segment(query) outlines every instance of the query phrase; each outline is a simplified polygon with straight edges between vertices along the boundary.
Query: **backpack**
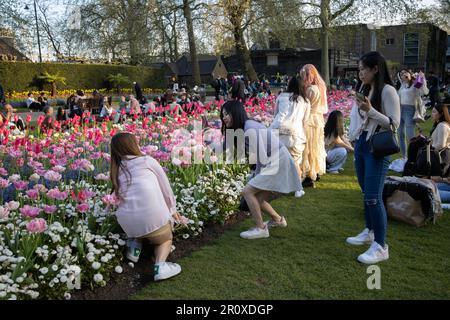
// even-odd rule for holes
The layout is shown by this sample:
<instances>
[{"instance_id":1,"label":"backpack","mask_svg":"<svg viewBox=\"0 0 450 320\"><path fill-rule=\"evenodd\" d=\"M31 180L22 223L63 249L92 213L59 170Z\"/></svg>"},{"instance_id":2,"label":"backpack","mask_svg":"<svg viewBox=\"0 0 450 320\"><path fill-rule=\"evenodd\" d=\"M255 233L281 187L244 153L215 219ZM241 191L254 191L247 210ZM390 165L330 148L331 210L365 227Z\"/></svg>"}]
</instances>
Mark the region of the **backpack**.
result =
<instances>
[{"instance_id":1,"label":"backpack","mask_svg":"<svg viewBox=\"0 0 450 320\"><path fill-rule=\"evenodd\" d=\"M441 151L436 150L428 143L427 146L420 149L416 159L415 168L415 176L430 177L435 176L444 177L446 176L448 169L446 169L446 165L445 161L442 156L445 150Z\"/></svg>"},{"instance_id":2,"label":"backpack","mask_svg":"<svg viewBox=\"0 0 450 320\"><path fill-rule=\"evenodd\" d=\"M414 177L401 177L389 176L386 180L383 193L383 198L388 216L392 219L420 227L431 221L435 223L436 219L442 215L443 211L441 204L441 199L436 184L431 180Z\"/></svg>"},{"instance_id":3,"label":"backpack","mask_svg":"<svg viewBox=\"0 0 450 320\"><path fill-rule=\"evenodd\" d=\"M429 177L433 176L448 177L450 174L450 149L436 150L431 146L431 140L421 135L420 135L411 139L408 149L408 159L404 167L403 176L408 176Z\"/></svg>"}]
</instances>

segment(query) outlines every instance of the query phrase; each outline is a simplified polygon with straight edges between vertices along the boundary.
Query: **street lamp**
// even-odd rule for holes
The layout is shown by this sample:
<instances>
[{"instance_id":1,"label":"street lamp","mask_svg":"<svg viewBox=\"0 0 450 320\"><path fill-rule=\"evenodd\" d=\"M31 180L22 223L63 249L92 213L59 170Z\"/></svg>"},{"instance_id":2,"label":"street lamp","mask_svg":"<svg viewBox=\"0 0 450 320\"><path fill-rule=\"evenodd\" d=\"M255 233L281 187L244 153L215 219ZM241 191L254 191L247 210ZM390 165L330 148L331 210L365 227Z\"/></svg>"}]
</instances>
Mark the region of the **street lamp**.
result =
<instances>
[{"instance_id":1,"label":"street lamp","mask_svg":"<svg viewBox=\"0 0 450 320\"><path fill-rule=\"evenodd\" d=\"M36 0L33 0L34 6L35 19L36 25L37 36L39 52L39 62L42 63L41 45L40 42L39 28L38 24L37 11ZM25 10L29 10L29 8L27 4L25 7Z\"/></svg>"}]
</instances>

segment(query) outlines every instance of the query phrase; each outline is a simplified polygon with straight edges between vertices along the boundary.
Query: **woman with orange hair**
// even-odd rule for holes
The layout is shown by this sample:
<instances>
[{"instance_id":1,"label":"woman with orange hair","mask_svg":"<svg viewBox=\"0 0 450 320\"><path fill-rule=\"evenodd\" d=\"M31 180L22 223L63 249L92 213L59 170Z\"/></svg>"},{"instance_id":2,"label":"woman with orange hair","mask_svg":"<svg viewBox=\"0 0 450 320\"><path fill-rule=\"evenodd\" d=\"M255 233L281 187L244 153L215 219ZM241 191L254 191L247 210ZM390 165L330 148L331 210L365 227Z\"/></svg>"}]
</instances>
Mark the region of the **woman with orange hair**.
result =
<instances>
[{"instance_id":1,"label":"woman with orange hair","mask_svg":"<svg viewBox=\"0 0 450 320\"><path fill-rule=\"evenodd\" d=\"M305 127L305 132L307 140L306 147L304 151L302 166L302 171L305 178L303 183L305 187L310 186L314 186L314 182L319 175L323 175L326 170L326 152L324 142L324 114L328 113L327 94L326 84L313 64L306 64L300 71L300 76L302 80L302 84L307 98L309 99L311 106L310 116Z\"/></svg>"}]
</instances>

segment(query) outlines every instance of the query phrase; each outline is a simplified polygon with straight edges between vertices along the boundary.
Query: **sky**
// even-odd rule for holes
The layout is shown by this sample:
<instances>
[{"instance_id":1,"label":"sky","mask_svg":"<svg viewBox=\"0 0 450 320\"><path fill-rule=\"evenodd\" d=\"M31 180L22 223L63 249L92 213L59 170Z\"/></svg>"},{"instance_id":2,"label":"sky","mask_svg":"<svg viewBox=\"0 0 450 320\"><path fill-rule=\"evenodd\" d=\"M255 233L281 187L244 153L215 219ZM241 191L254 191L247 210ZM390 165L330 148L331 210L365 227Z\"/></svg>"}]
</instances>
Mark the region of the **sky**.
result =
<instances>
[{"instance_id":1,"label":"sky","mask_svg":"<svg viewBox=\"0 0 450 320\"><path fill-rule=\"evenodd\" d=\"M75 8L70 4L74 2L70 0L36 0L40 3L44 3L49 5L49 14L48 16L50 20L54 17L60 17L65 15L69 12L71 8ZM30 35L29 39L24 39L26 43L29 43L31 48L28 54L33 61L36 61L38 58L38 50L34 43L36 42L35 37L35 24L33 24L29 31ZM24 15L29 17L30 19L34 19L33 0L17 0L17 7L22 11ZM48 44L44 43L41 46L43 56L43 60L53 60L53 54L52 50L46 49L50 47ZM436 6L438 2L437 0L421 0L421 5L419 6L424 8L429 7ZM29 10L24 10L25 6L29 6ZM78 2L83 2L83 0L78 0ZM40 30L41 35L43 30Z\"/></svg>"}]
</instances>

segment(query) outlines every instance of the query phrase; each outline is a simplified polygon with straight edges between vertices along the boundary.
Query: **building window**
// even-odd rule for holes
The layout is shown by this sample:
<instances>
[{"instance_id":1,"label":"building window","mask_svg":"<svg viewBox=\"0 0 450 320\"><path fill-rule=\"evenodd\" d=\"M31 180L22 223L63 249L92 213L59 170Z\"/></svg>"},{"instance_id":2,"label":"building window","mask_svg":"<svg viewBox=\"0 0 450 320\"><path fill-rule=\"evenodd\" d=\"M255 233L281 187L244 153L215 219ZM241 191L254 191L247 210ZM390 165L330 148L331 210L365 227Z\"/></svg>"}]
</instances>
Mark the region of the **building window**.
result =
<instances>
[{"instance_id":1,"label":"building window","mask_svg":"<svg viewBox=\"0 0 450 320\"><path fill-rule=\"evenodd\" d=\"M417 33L407 33L404 37L404 64L407 65L417 65L419 62L419 34Z\"/></svg>"},{"instance_id":2,"label":"building window","mask_svg":"<svg viewBox=\"0 0 450 320\"><path fill-rule=\"evenodd\" d=\"M276 55L268 55L267 58L267 66L278 66L278 56Z\"/></svg>"},{"instance_id":3,"label":"building window","mask_svg":"<svg viewBox=\"0 0 450 320\"><path fill-rule=\"evenodd\" d=\"M385 39L385 44L388 45L393 45L394 43L394 39L392 38L389 38Z\"/></svg>"}]
</instances>

